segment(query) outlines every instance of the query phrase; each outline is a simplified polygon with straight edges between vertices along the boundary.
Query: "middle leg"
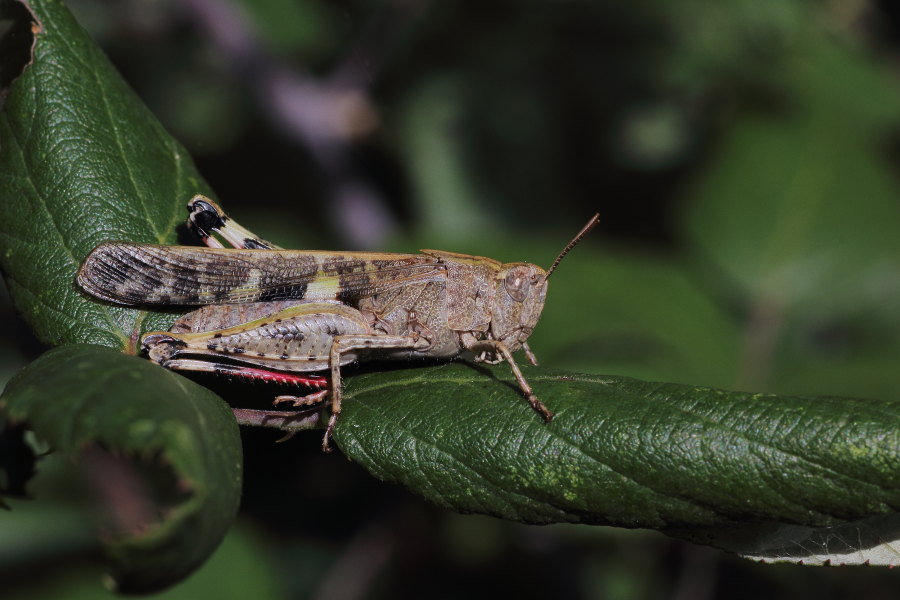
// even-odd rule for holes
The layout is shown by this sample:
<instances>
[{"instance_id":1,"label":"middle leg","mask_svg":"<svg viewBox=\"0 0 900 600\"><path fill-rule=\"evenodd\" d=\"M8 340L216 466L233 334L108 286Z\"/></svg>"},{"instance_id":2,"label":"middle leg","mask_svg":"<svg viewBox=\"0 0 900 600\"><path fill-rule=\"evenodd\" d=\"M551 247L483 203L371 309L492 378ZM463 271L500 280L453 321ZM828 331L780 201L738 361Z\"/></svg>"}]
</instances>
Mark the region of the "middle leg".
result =
<instances>
[{"instance_id":1,"label":"middle leg","mask_svg":"<svg viewBox=\"0 0 900 600\"><path fill-rule=\"evenodd\" d=\"M341 404L342 398L340 369L341 355L345 353L360 350L383 350L413 348L429 345L428 341L416 335L412 336L398 336L363 334L341 335L335 337L331 347L329 359L329 366L331 378L331 413L322 443L323 451L330 452L330 441L336 424L341 412Z\"/></svg>"}]
</instances>

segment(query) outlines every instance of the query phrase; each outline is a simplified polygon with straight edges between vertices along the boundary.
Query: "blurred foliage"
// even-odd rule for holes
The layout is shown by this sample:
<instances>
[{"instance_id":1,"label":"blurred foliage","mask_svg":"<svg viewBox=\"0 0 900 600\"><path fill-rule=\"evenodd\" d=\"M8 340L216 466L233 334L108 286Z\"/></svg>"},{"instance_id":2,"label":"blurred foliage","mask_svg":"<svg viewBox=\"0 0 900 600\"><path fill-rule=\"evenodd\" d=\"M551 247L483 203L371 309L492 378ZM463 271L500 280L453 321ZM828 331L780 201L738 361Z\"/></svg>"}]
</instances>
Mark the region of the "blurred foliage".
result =
<instances>
[{"instance_id":1,"label":"blurred foliage","mask_svg":"<svg viewBox=\"0 0 900 600\"><path fill-rule=\"evenodd\" d=\"M546 264L590 213L602 212L601 230L575 250L555 275L547 307L531 344L545 365L675 382L797 394L844 394L896 400L900 373L900 236L897 169L898 79L889 64L897 59L899 15L892 3L784 0L561 2L292 1L201 2L72 0L71 6L149 107L197 159L199 169L241 222L281 245L298 248L362 246L350 233L354 205L334 203L342 180L361 182L389 219L379 247L400 250L435 247ZM269 432L245 431L245 516L265 532L248 554L273 556L278 597L442 597L495 595L640 598L654 597L887 596L896 585L894 573L870 569L819 570L756 565L649 533L561 527L536 528L442 512L396 488L377 483L355 464L318 454L315 434L275 446ZM273 107L273 72L302 74L305 82L348 81L368 95L378 125L342 141L340 166ZM4 582L31 598L78 597L74 586L27 590L38 567L48 582L64 577L50 565L86 555L76 547L60 554L67 527L47 532L36 519L32 535L47 544L24 563L4 559ZM8 377L40 348L5 304L0 373ZM261 577L246 552L221 573ZM0 547L10 547L8 531L2 529Z\"/></svg>"},{"instance_id":2,"label":"blurred foliage","mask_svg":"<svg viewBox=\"0 0 900 600\"><path fill-rule=\"evenodd\" d=\"M234 520L240 500L242 459L237 426L228 407L211 392L170 372L162 371L146 361L103 346L75 344L55 347L30 364L8 383L2 398L3 415L14 423L26 422L30 431L81 471L93 495L93 515L102 549L107 559L110 583L123 594L162 589L192 573L217 547ZM59 399L59 390L67 390L64 402Z\"/></svg>"}]
</instances>

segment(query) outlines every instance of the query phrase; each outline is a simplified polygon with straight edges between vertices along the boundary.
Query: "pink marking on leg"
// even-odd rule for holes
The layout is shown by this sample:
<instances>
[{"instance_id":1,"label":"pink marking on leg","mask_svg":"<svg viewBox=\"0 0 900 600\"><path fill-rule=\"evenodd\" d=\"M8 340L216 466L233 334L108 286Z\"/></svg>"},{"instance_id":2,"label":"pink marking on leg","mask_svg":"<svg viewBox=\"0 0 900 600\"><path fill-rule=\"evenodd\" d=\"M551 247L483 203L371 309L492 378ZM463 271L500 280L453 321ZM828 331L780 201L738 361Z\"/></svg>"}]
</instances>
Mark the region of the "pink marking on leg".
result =
<instances>
[{"instance_id":1,"label":"pink marking on leg","mask_svg":"<svg viewBox=\"0 0 900 600\"><path fill-rule=\"evenodd\" d=\"M321 388L327 387L328 383L327 377L315 375L301 375L293 373L281 372L249 367L239 367L239 371L228 370L229 374L235 375L249 379L284 384Z\"/></svg>"}]
</instances>

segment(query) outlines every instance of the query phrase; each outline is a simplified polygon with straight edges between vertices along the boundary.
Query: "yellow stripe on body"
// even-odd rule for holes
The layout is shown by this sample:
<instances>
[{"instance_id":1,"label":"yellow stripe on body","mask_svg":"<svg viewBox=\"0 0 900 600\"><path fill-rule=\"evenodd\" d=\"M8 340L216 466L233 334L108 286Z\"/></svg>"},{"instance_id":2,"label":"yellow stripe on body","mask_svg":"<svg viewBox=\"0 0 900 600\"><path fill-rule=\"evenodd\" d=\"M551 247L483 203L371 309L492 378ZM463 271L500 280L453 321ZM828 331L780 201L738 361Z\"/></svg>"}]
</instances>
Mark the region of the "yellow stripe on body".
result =
<instances>
[{"instance_id":1,"label":"yellow stripe on body","mask_svg":"<svg viewBox=\"0 0 900 600\"><path fill-rule=\"evenodd\" d=\"M320 299L337 299L340 291L340 278L333 275L326 275L320 268L317 273L315 279L308 284L306 295L308 297Z\"/></svg>"}]
</instances>

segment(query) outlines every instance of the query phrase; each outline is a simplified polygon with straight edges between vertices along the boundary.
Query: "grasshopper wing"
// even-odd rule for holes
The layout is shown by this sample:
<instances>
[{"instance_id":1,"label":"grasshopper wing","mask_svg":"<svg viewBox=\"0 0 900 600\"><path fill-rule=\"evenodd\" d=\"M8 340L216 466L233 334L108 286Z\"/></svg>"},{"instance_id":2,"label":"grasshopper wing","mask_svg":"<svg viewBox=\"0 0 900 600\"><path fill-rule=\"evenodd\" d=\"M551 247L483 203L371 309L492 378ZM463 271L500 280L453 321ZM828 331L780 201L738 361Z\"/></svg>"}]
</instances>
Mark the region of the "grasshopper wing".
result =
<instances>
[{"instance_id":1,"label":"grasshopper wing","mask_svg":"<svg viewBox=\"0 0 900 600\"><path fill-rule=\"evenodd\" d=\"M425 255L363 252L329 252L321 251L221 249L108 242L97 246L86 259L77 276L79 285L91 295L110 302L127 305L194 305L240 303L289 299L304 300L350 299L373 295L413 283L441 281L445 279L445 267L438 258Z\"/></svg>"}]
</instances>

